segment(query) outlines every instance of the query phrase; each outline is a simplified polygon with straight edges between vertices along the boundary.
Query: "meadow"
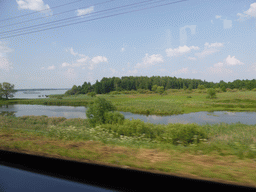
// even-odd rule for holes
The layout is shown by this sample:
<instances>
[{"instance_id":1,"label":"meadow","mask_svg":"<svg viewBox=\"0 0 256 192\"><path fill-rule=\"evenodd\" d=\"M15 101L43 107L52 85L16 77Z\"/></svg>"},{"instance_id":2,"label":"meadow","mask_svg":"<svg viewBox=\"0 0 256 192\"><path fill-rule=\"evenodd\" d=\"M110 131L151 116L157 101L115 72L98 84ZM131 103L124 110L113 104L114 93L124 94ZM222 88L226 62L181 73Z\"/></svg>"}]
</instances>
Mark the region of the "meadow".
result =
<instances>
[{"instance_id":1,"label":"meadow","mask_svg":"<svg viewBox=\"0 0 256 192\"><path fill-rule=\"evenodd\" d=\"M170 89L165 92L165 94L160 95L149 91L145 94L139 93L135 91L111 92L108 94L100 94L96 97L102 97L112 102L116 107L118 111L130 112L139 114L162 115L168 115L179 114L203 111L256 111L256 91L240 91L235 89L224 92L217 90L216 99L208 99L206 90L201 90L195 89L191 91L180 89ZM94 97L82 94L78 95L51 95L50 98L42 99L18 99L0 100L0 104L27 104L50 105L77 106L87 106L94 101Z\"/></svg>"},{"instance_id":2,"label":"meadow","mask_svg":"<svg viewBox=\"0 0 256 192\"><path fill-rule=\"evenodd\" d=\"M100 163L119 166L124 168L139 169L147 171L159 171L167 174L182 175L186 177L190 177L214 180L220 182L237 184L256 187L255 169L256 153L256 125L232 124L224 124L206 125L200 126L196 124L179 124L157 125L143 122L139 120L125 120L123 124L105 124L94 127L90 126L87 119L67 119L62 117L32 116L15 117L13 116L0 116L0 149L23 152L33 154L87 162Z\"/></svg>"},{"instance_id":3,"label":"meadow","mask_svg":"<svg viewBox=\"0 0 256 192\"><path fill-rule=\"evenodd\" d=\"M234 124L209 124L205 125L191 124L177 124L159 125L147 123L137 120L126 120L122 123L104 124L92 126L87 119L67 119L63 117L29 116L17 117L7 114L0 117L0 149L8 150L60 158L67 158L71 160L108 164L126 168L163 172L168 174L212 180L225 183L230 183L256 187L255 171L256 167L256 125ZM238 91L218 92L216 99L208 99L206 91L196 90L189 91L179 90L169 90L163 95L152 93L143 94L134 92L116 92L97 96L112 102L116 107L118 111L127 111L135 113L168 115L201 111L219 111L224 110L229 111L256 111L256 91ZM94 101L94 97L86 95L75 95L69 96L61 95L53 95L48 99L25 99L1 100L0 104L32 104L86 106Z\"/></svg>"}]
</instances>

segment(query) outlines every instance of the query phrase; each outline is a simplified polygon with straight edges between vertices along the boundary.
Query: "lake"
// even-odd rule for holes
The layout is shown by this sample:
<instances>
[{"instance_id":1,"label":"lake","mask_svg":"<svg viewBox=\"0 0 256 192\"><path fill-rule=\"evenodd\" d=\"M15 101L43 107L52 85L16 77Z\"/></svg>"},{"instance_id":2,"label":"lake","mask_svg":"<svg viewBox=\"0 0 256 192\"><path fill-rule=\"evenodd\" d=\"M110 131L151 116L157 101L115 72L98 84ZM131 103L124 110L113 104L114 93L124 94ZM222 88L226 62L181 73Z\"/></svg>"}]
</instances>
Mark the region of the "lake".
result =
<instances>
[{"instance_id":1,"label":"lake","mask_svg":"<svg viewBox=\"0 0 256 192\"><path fill-rule=\"evenodd\" d=\"M48 98L44 95L62 94L63 94L69 89L58 90L60 89L56 90L47 90L39 89L37 90L19 90L15 93L13 98L33 99L46 98Z\"/></svg>"},{"instance_id":2,"label":"lake","mask_svg":"<svg viewBox=\"0 0 256 192\"><path fill-rule=\"evenodd\" d=\"M248 124L252 125L256 124L256 112L236 112L218 111L213 112L198 112L186 114L172 115L167 116L147 115L149 116L139 114L135 114L128 112L119 112L124 115L126 119L139 119L145 122L156 124L180 123L184 124L191 123L196 123L201 125L207 123L211 124L224 122L229 124L233 123L237 123L239 122L243 124ZM71 118L79 118L86 119L86 107L59 106L34 105L21 105L15 104L17 105L0 105L0 114L5 115L3 114L11 113L17 117L27 115L33 115L38 116L45 115L49 117L64 117L68 119Z\"/></svg>"}]
</instances>

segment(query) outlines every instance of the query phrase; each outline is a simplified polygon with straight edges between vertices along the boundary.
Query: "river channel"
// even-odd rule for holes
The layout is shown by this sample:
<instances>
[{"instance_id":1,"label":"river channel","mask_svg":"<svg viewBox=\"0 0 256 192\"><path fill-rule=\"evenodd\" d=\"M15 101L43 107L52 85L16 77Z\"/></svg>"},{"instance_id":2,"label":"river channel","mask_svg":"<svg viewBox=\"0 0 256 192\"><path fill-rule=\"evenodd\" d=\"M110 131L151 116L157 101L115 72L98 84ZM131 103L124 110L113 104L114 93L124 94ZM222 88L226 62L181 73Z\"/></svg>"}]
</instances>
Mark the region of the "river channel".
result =
<instances>
[{"instance_id":1,"label":"river channel","mask_svg":"<svg viewBox=\"0 0 256 192\"><path fill-rule=\"evenodd\" d=\"M210 124L221 123L221 122L230 124L239 122L243 124L248 124L252 125L256 124L256 112L236 112L218 111L213 112L198 112L186 114L174 115L165 116L149 115L134 114L129 112L119 112L124 115L126 119L139 119L145 122L156 124L180 123L184 124L191 123L196 123L201 125L204 124ZM64 117L68 119L71 118L79 118L86 119L86 107L59 106L32 105L21 105L18 104L14 105L0 105L0 114L2 115L11 114L17 117L27 115L33 115L38 116L45 115L49 117Z\"/></svg>"}]
</instances>

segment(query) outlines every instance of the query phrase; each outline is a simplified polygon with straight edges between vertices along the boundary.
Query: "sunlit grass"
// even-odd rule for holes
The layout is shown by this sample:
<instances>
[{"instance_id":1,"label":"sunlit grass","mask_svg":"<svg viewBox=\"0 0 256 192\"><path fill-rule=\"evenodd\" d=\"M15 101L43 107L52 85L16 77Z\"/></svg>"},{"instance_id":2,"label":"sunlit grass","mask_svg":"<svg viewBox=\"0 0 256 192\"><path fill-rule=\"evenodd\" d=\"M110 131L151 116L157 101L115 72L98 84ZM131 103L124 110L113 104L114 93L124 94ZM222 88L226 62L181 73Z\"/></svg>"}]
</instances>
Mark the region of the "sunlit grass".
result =
<instances>
[{"instance_id":1,"label":"sunlit grass","mask_svg":"<svg viewBox=\"0 0 256 192\"><path fill-rule=\"evenodd\" d=\"M256 111L256 92L254 91L221 92L217 93L217 99L206 99L207 95L206 90L194 90L190 91L178 90L167 90L167 95L151 94L105 94L97 95L97 97L102 97L112 102L116 106L118 111L130 112L139 114L158 115L166 115L179 114L203 111ZM59 99L54 96L52 98L38 99L18 99L0 100L0 104L28 104L51 105L76 106L87 106L94 101L94 97L86 95L73 95L69 96L65 95L62 95L62 99Z\"/></svg>"}]
</instances>

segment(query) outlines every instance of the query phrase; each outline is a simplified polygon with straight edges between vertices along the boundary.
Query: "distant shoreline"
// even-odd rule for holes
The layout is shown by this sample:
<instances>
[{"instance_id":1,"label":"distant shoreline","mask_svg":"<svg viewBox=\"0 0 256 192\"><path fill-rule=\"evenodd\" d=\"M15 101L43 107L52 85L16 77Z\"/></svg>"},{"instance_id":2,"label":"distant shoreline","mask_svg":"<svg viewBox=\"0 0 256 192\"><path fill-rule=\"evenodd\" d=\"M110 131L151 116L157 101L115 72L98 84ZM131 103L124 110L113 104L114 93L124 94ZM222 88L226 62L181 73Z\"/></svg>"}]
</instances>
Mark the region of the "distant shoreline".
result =
<instances>
[{"instance_id":1,"label":"distant shoreline","mask_svg":"<svg viewBox=\"0 0 256 192\"><path fill-rule=\"evenodd\" d=\"M37 91L50 90L68 90L71 88L58 88L60 89L56 88L50 88L46 89L14 89L17 91Z\"/></svg>"}]
</instances>

